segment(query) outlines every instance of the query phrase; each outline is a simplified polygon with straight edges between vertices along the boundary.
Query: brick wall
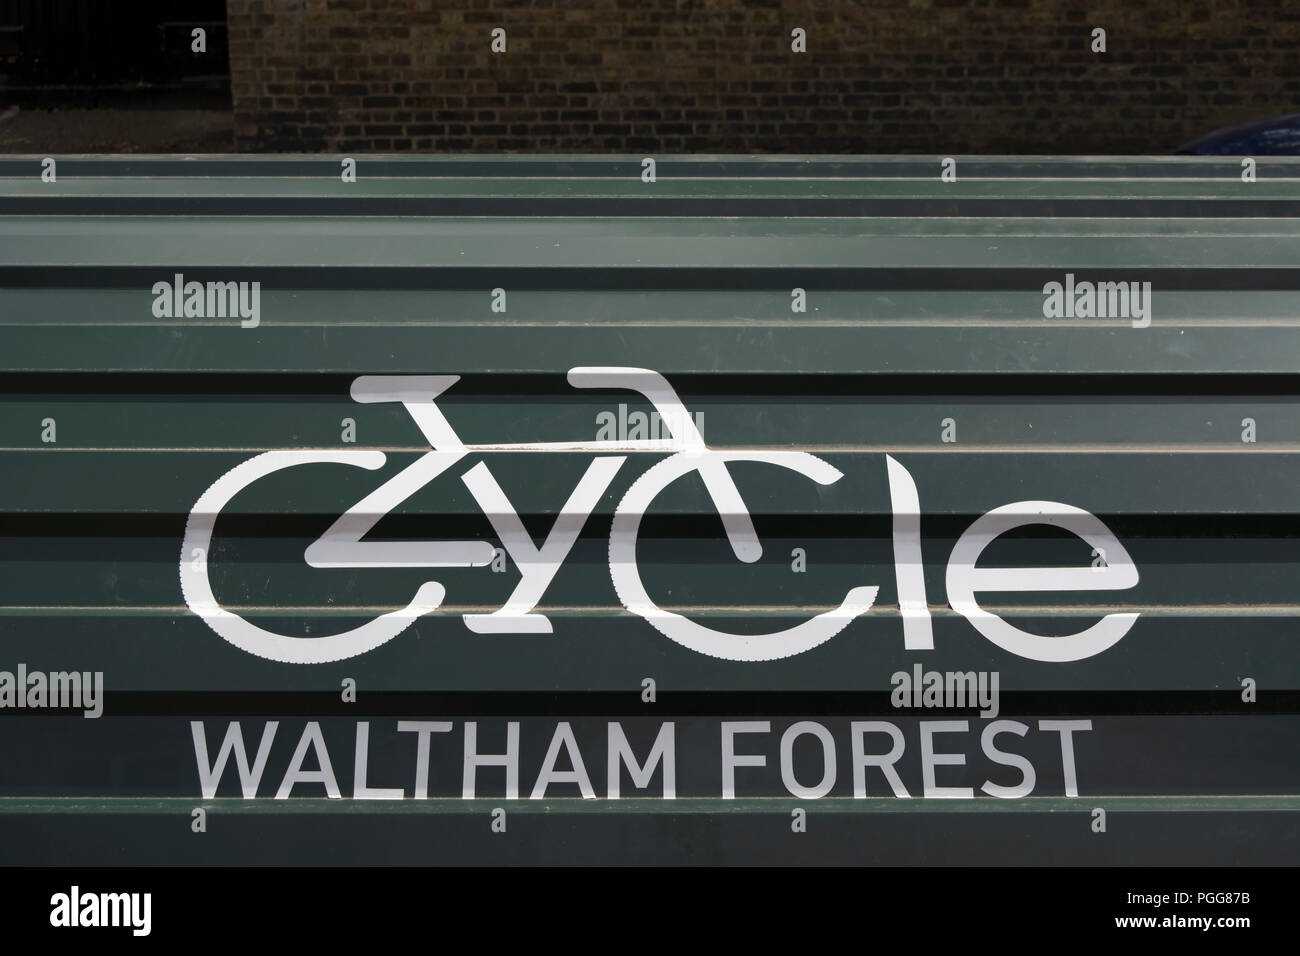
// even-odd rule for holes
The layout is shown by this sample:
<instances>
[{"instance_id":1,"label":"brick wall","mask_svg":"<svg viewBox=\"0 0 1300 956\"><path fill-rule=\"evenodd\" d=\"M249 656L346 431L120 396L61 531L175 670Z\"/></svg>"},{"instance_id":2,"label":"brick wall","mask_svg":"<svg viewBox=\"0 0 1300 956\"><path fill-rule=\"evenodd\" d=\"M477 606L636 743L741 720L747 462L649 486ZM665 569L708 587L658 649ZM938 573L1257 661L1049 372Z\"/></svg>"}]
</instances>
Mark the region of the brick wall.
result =
<instances>
[{"instance_id":1,"label":"brick wall","mask_svg":"<svg viewBox=\"0 0 1300 956\"><path fill-rule=\"evenodd\" d=\"M232 86L238 148L279 150L864 152L1159 153L1221 125L1300 109L1300 3L1295 0L806 0L535 0L228 0ZM807 32L807 53L791 52L791 31L800 26ZM1107 53L1090 52L1092 28L1106 28ZM507 30L506 53L490 51L494 27Z\"/></svg>"}]
</instances>

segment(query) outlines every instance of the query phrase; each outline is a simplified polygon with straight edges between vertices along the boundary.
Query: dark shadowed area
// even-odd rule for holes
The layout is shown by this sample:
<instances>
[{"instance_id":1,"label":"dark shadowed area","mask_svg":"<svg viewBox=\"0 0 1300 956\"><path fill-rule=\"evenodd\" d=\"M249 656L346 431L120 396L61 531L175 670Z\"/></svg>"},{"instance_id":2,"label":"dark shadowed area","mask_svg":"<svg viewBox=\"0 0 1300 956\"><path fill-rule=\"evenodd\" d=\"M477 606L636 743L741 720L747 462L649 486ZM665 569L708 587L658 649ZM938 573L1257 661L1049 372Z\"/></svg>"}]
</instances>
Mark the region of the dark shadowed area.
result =
<instances>
[{"instance_id":1,"label":"dark shadowed area","mask_svg":"<svg viewBox=\"0 0 1300 956\"><path fill-rule=\"evenodd\" d=\"M1224 126L1295 112L1300 101L1300 5L1288 0L1094 0L752 0L470 0L454 4L425 0L145 0L114 4L68 0L0 0L0 115L0 151L248 151L941 153L1164 154Z\"/></svg>"}]
</instances>

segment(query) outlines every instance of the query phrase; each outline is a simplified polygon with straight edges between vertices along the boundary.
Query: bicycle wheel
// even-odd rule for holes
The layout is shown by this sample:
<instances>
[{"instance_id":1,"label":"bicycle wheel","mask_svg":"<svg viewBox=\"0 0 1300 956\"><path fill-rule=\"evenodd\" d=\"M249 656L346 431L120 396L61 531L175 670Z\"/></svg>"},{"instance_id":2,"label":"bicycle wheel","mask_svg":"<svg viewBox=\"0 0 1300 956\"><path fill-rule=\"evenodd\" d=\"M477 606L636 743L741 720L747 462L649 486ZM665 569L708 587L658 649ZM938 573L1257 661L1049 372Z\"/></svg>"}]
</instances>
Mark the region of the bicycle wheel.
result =
<instances>
[{"instance_id":1,"label":"bicycle wheel","mask_svg":"<svg viewBox=\"0 0 1300 956\"><path fill-rule=\"evenodd\" d=\"M610 572L617 595L627 609L640 616L672 641L707 656L736 661L768 661L796 655L822 644L843 630L853 619L871 609L879 590L877 586L853 587L839 606L785 630L758 635L738 634L708 628L677 613L660 608L647 594L636 563L637 540L642 518L654 499L673 481L709 463L740 461L764 463L790 469L822 485L832 484L843 474L821 458L804 452L718 451L681 452L656 463L634 482L616 508L609 543Z\"/></svg>"},{"instance_id":2,"label":"bicycle wheel","mask_svg":"<svg viewBox=\"0 0 1300 956\"><path fill-rule=\"evenodd\" d=\"M331 463L346 464L371 470L381 468L387 459L383 452L360 450L286 450L266 452L239 464L216 480L200 497L188 517L180 558L180 582L185 604L222 638L250 654L280 662L306 664L324 663L352 658L382 645L409 627L417 618L438 608L445 596L445 588L437 582L425 582L408 605L341 634L308 638L277 634L257 626L220 606L212 590L206 564L217 517L234 496L256 481L276 471L302 464Z\"/></svg>"}]
</instances>

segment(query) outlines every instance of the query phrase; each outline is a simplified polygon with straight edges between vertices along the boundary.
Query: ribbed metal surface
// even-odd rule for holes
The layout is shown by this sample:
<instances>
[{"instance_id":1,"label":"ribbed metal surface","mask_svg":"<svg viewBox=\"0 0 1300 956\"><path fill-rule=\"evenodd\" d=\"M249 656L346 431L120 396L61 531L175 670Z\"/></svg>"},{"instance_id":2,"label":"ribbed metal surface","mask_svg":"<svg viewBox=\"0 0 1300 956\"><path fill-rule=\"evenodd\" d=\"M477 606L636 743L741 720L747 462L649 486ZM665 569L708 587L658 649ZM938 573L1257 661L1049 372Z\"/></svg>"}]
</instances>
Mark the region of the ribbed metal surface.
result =
<instances>
[{"instance_id":1,"label":"ribbed metal surface","mask_svg":"<svg viewBox=\"0 0 1300 956\"><path fill-rule=\"evenodd\" d=\"M100 719L0 708L0 831L14 863L51 859L60 832L138 862L473 861L543 862L533 844L489 831L490 808L525 810L520 830L563 845L572 860L955 862L977 852L1025 862L1293 862L1297 855L1300 571L1299 162L1261 159L1250 183L1235 159L958 159L956 183L939 181L939 157L697 157L660 160L655 183L641 181L641 157L359 157L353 184L333 157L69 157L42 183L40 157L4 157L0 171L0 670L102 671L108 696ZM364 540L466 541L500 548L511 510L539 547L589 466L613 474L574 518L576 538L536 604L551 633L477 633L468 625L509 602L529 550L517 543L498 568L383 566L309 567L304 552L349 508L386 514ZM757 561L740 561L700 472L688 469L649 498L629 552L619 525L673 449L633 447L653 408L632 386L579 387L578 367L636 367L661 373L691 413L714 462L731 454L728 470L763 549ZM1036 523L992 537L977 567L1094 569L1067 589L977 591L978 606L1040 641L1019 653L988 637L953 599L955 552L985 514L1015 502L1031 517L1052 502L1090 514L1131 559L1137 583L1098 589L1121 569L1071 529ZM441 604L378 646L323 663L285 663L239 649L212 622L225 613L301 647L405 608L428 580L446 587ZM665 611L743 647L832 611L862 587L879 588L871 605L818 645L742 661L661 634ZM620 721L640 761L666 720L675 726L678 801L656 801L663 779L607 799L608 721ZM924 671L998 674L1000 714L894 706L891 675ZM356 401L359 375L461 377L424 388L464 446L439 470L427 457L432 433L397 402ZM191 720L201 721L210 759L236 719L252 759L267 720L279 720L255 802L243 803L233 757L213 797L203 797ZM782 772L781 736L801 719L828 728L839 767L825 796L798 795ZM1151 283L1125 315L1048 315L1050 283ZM204 493L231 470L271 449L308 456L231 494L194 557ZM260 283L256 316L169 314L186 282ZM518 804L498 767L481 770L475 800L462 800L464 724L477 722L480 753L503 752L509 720L520 724ZM318 720L344 800L319 802L321 783L300 782L275 800L310 721ZM891 723L905 741L896 769L906 802L876 765L855 775L854 722ZM563 778L535 793L559 722L570 722L597 800ZM768 765L736 769L736 800L722 798L722 722L769 721L769 733L736 738ZM199 805L229 817L234 846L163 841ZM980 739L995 719L1022 723L996 740L1035 768L1028 796L1001 801L988 790L1031 782ZM1069 638L1119 614L1137 617L1110 647L1064 661ZM398 720L448 721L430 738L428 800L417 799L415 737ZM803 734L786 757L807 788L827 770L816 736ZM396 503L365 498L408 466L426 471ZM628 599L610 568L631 561L655 613ZM369 781L353 781L359 721L368 722ZM201 568L220 613L195 596L185 563ZM1090 830L1095 807L1115 813L1123 838ZM933 647L920 643L916 600L923 589ZM401 788L405 802L359 799L366 787ZM306 847L324 811L338 839ZM789 832L793 806L813 813L807 835ZM899 466L915 487L920 523L910 514ZM972 800L936 800L941 787L970 788ZM1059 721L1091 721L1066 744ZM505 500L485 498L484 465Z\"/></svg>"}]
</instances>

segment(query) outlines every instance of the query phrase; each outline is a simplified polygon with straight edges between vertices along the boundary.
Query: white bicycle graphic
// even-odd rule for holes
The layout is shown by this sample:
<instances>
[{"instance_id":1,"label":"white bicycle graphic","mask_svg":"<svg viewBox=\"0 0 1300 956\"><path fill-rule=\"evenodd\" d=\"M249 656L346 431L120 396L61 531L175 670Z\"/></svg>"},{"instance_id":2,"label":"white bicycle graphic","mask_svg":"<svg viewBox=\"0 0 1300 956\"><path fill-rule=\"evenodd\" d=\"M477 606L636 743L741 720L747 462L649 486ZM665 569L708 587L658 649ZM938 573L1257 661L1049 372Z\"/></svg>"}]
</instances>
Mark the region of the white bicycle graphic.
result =
<instances>
[{"instance_id":1,"label":"white bicycle graphic","mask_svg":"<svg viewBox=\"0 0 1300 956\"><path fill-rule=\"evenodd\" d=\"M390 542L361 540L383 517L433 479L473 452L673 452L635 479L615 509L609 541L609 566L614 588L622 604L672 640L696 652L732 661L764 661L800 654L829 640L875 603L878 587L852 587L839 606L779 632L751 635L717 631L656 605L644 588L635 558L642 515L672 481L698 471L722 523L735 558L753 564L763 553L747 507L727 468L729 462L757 462L792 470L824 486L839 480L841 471L807 451L710 450L680 399L662 374L646 369L622 367L577 367L567 374L575 388L632 390L645 397L668 426L672 438L565 442L464 444L436 405L436 398L459 380L459 376L360 376L351 384L351 398L360 403L401 402L432 448L341 515L322 536L306 548L303 559L314 568L480 567L490 564L497 550L488 541ZM378 450L270 450L241 463L217 479L197 500L188 518L180 559L180 583L186 604L220 636L245 652L280 662L308 664L343 660L363 654L389 641L442 604L446 588L434 580L421 585L408 605L343 633L318 637L299 637L271 632L220 606L212 590L207 561L217 517L236 495L266 475L300 465L331 463L376 470L386 463L386 454ZM550 620L534 610L626 456L597 454L563 507L540 549L534 542L483 460L460 476L518 566L522 578L502 608L489 614L464 614L465 625L477 633L552 633Z\"/></svg>"}]
</instances>

